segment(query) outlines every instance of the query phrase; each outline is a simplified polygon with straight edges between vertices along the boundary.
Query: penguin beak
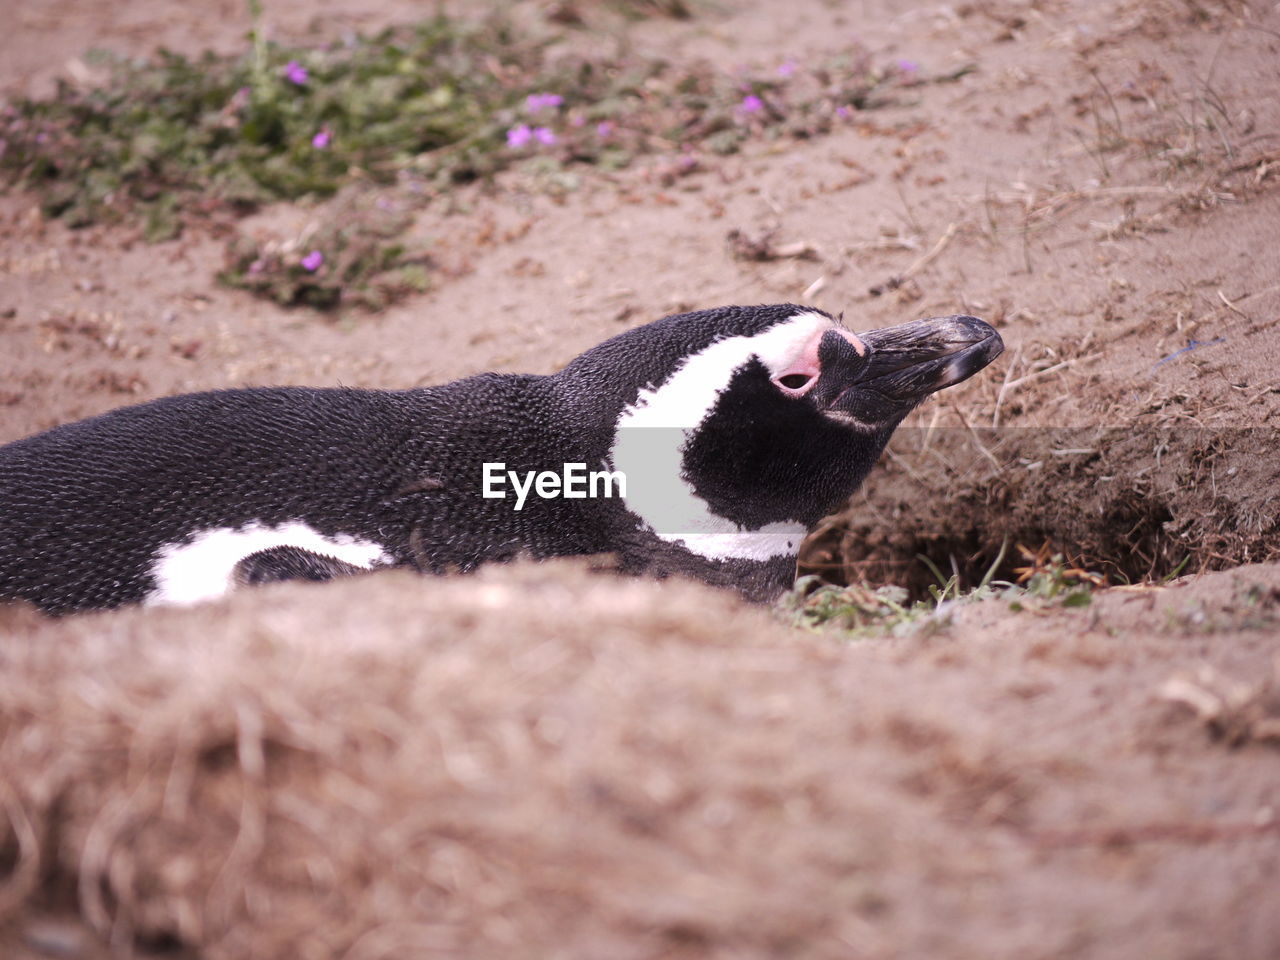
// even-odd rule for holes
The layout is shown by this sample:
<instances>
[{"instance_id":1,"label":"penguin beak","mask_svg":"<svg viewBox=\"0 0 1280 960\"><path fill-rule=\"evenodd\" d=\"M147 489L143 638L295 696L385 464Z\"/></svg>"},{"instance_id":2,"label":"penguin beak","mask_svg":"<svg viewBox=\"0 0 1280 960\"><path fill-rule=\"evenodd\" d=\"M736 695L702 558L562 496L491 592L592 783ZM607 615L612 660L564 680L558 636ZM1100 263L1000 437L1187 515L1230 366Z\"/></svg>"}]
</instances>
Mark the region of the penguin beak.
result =
<instances>
[{"instance_id":1,"label":"penguin beak","mask_svg":"<svg viewBox=\"0 0 1280 960\"><path fill-rule=\"evenodd\" d=\"M860 379L860 386L875 389L887 398L915 404L929 394L962 381L984 368L1004 351L1003 341L995 329L980 319L969 316L951 316L943 318L926 319L860 334L859 338L869 347L869 366Z\"/></svg>"},{"instance_id":2,"label":"penguin beak","mask_svg":"<svg viewBox=\"0 0 1280 960\"><path fill-rule=\"evenodd\" d=\"M846 376L853 377L825 406L837 418L851 417L867 425L876 425L898 419L931 393L961 382L984 368L1002 353L1003 341L995 329L982 320L969 316L950 316L916 321L856 335L867 347L866 357L847 356Z\"/></svg>"}]
</instances>

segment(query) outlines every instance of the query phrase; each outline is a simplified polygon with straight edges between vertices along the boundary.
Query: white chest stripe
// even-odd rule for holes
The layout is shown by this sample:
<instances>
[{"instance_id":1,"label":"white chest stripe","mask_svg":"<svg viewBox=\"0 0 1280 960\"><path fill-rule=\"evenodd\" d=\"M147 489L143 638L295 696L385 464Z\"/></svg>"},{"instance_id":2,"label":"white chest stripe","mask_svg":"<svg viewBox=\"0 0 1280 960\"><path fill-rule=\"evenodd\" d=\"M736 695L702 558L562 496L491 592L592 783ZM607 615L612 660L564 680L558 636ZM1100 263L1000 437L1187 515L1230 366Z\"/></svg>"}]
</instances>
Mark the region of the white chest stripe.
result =
<instances>
[{"instance_id":1,"label":"white chest stripe","mask_svg":"<svg viewBox=\"0 0 1280 960\"><path fill-rule=\"evenodd\" d=\"M689 550L710 559L766 560L772 557L796 555L807 529L797 522L776 522L756 530L745 530L732 521L712 512L682 473L684 448L693 430L706 417L734 373L756 355L773 374L787 368L821 327L835 327L831 318L806 311L755 336L720 339L685 360L661 386L642 391L634 404L622 412L611 453L613 468L627 475L626 506L663 540L681 543Z\"/></svg>"},{"instance_id":2,"label":"white chest stripe","mask_svg":"<svg viewBox=\"0 0 1280 960\"><path fill-rule=\"evenodd\" d=\"M143 602L148 605L187 605L218 598L231 591L234 568L243 559L262 550L286 546L291 546L336 558L352 565L368 569L391 562L391 558L379 544L342 534L329 538L303 522L294 521L276 526L268 526L255 522L239 528L221 527L200 531L188 542L167 544L160 548L151 571L157 585Z\"/></svg>"},{"instance_id":3,"label":"white chest stripe","mask_svg":"<svg viewBox=\"0 0 1280 960\"><path fill-rule=\"evenodd\" d=\"M692 552L710 559L739 559L766 561L774 557L797 555L807 531L801 524L773 523L753 531L746 531L723 518L719 518L726 532L711 533L657 534L669 542L679 542Z\"/></svg>"}]
</instances>

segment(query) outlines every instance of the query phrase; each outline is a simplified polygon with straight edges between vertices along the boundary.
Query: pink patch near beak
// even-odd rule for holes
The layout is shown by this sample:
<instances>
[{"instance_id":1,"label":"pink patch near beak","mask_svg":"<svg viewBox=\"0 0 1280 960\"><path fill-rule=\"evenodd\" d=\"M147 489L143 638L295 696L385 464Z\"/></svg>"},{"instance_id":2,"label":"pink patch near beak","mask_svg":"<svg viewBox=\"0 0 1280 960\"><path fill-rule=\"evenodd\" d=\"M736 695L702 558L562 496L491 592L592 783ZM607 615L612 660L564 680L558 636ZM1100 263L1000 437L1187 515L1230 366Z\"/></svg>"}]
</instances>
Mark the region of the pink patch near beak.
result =
<instances>
[{"instance_id":1,"label":"pink patch near beak","mask_svg":"<svg viewBox=\"0 0 1280 960\"><path fill-rule=\"evenodd\" d=\"M784 394L795 397L803 396L814 386L821 372L818 355L821 340L829 332L834 332L848 341L862 358L869 352L866 344L853 333L840 327L820 329L807 343L800 356L783 370L773 377L773 381ZM790 386L783 382L788 377L807 377L804 385Z\"/></svg>"},{"instance_id":2,"label":"pink patch near beak","mask_svg":"<svg viewBox=\"0 0 1280 960\"><path fill-rule=\"evenodd\" d=\"M774 375L773 382L784 394L794 397L804 396L817 381L821 371L818 356L819 346L822 338L830 328L823 328L810 338L801 354L783 370ZM784 380L794 377L806 377L805 383L798 386L789 386Z\"/></svg>"},{"instance_id":3,"label":"pink patch near beak","mask_svg":"<svg viewBox=\"0 0 1280 960\"><path fill-rule=\"evenodd\" d=\"M854 348L860 357L866 357L868 349L864 342L853 333L840 327L835 327L834 332L846 339Z\"/></svg>"}]
</instances>

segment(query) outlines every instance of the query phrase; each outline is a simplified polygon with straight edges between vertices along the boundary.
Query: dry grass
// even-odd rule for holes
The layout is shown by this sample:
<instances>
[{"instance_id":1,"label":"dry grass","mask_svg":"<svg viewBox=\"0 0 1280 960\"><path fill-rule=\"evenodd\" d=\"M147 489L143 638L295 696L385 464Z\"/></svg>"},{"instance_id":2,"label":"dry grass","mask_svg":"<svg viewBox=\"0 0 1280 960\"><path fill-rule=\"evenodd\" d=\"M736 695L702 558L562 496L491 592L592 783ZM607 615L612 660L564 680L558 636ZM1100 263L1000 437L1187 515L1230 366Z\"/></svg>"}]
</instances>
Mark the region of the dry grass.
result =
<instances>
[{"instance_id":1,"label":"dry grass","mask_svg":"<svg viewBox=\"0 0 1280 960\"><path fill-rule=\"evenodd\" d=\"M1280 930L1251 880L1280 854L1274 830L1255 825L1252 846L1227 843L1264 793L1265 770L1214 745L1189 718L1153 714L1151 693L1187 655L1177 651L1207 623L1176 613L1194 598L1210 620L1242 608L1218 582L1198 590L1101 594L1090 609L1028 611L1012 633L991 632L992 602L965 605L943 640L845 643L788 630L763 612L693 585L619 581L551 563L438 582L394 574L322 587L264 589L193 611L127 612L53 622L10 608L0 639L0 950L6 956L98 956L96 944L120 955L281 958L428 956L698 957L1015 956L1070 950L1077 956L1122 956L1162 943L1169 910L1181 903L1180 942L1261 958ZM1214 661L1231 675L1274 654L1274 603L1251 607L1256 641ZM1102 873L1117 835L1141 850L1142 870ZM1199 816L1203 782L1231 783L1235 801L1215 816ZM1121 640L1081 626L1098 619L1126 630ZM1044 663L1054 663L1056 691L1035 686ZM1130 595L1157 628L1135 630Z\"/></svg>"}]
</instances>

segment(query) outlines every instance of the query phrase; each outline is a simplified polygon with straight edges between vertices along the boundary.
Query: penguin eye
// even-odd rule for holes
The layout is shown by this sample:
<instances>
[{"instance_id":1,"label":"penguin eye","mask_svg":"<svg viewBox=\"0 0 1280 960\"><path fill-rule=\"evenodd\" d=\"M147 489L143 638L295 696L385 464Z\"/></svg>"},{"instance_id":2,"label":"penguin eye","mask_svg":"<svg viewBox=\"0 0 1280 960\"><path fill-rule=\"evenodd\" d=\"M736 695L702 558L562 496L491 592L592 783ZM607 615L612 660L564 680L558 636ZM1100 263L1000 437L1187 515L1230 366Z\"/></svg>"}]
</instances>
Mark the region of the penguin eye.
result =
<instances>
[{"instance_id":1,"label":"penguin eye","mask_svg":"<svg viewBox=\"0 0 1280 960\"><path fill-rule=\"evenodd\" d=\"M817 379L816 374L805 372L791 372L775 378L773 381L784 394L791 397L800 397L807 393Z\"/></svg>"}]
</instances>

